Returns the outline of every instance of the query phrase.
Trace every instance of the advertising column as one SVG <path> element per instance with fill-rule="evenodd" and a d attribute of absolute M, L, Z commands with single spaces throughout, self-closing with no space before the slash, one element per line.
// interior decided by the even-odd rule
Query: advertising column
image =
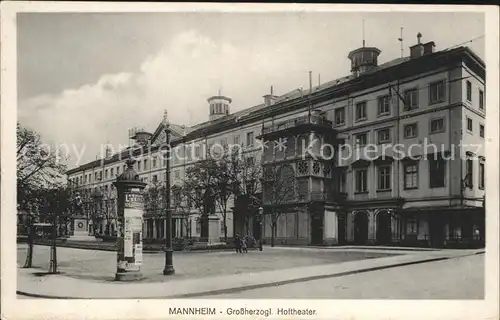
<path fill-rule="evenodd" d="M 115 276 L 115 280 L 120 281 L 127 281 L 138 280 L 142 278 L 141 267 L 143 259 L 142 256 L 143 246 L 142 241 L 144 202 L 142 191 L 146 184 L 140 181 L 138 176 L 133 169 L 133 161 L 127 161 L 128 168 L 122 175 L 118 177 L 116 182 L 114 183 L 117 188 L 118 196 L 118 207 L 119 229 L 117 243 L 117 270 Z"/>

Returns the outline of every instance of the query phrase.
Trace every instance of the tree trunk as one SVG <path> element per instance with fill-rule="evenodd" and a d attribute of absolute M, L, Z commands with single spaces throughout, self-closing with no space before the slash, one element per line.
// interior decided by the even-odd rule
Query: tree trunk
<path fill-rule="evenodd" d="M 57 216 L 54 212 L 53 226 L 52 231 L 52 245 L 50 255 L 51 260 L 50 261 L 49 273 L 57 273 L 57 254 L 56 249 L 57 229 Z"/>
<path fill-rule="evenodd" d="M 223 216 L 224 232 L 224 240 L 227 244 L 227 227 L 226 223 L 227 219 L 225 218 L 227 218 L 227 214 L 226 209 L 224 209 Z"/>
<path fill-rule="evenodd" d="M 30 268 L 32 267 L 33 253 L 33 244 L 34 228 L 32 218 L 28 218 L 30 219 L 29 223 L 28 242 L 28 250 L 26 260 L 24 265 L 23 268 Z"/>
<path fill-rule="evenodd" d="M 274 221 L 271 226 L 271 247 L 274 247 L 275 238 L 276 230 L 276 224 Z"/>

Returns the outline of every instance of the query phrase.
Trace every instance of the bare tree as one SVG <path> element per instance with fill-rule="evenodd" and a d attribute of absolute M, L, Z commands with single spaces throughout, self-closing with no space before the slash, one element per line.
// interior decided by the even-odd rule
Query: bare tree
<path fill-rule="evenodd" d="M 266 220 L 269 224 L 271 228 L 271 246 L 274 246 L 274 241 L 276 236 L 277 226 L 277 222 L 280 216 L 284 213 L 283 206 L 293 201 L 295 194 L 295 173 L 292 166 L 288 164 L 280 165 L 272 165 L 264 167 L 263 188 L 264 186 L 263 203 L 264 203 Z"/>
<path fill-rule="evenodd" d="M 183 183 L 183 187 L 187 196 L 188 196 L 191 203 L 201 216 L 202 232 L 201 237 L 204 238 L 208 236 L 207 232 L 208 222 L 206 218 L 210 214 L 215 214 L 215 195 L 217 175 L 217 166 L 214 159 L 203 159 L 186 169 L 186 178 Z"/>
<path fill-rule="evenodd" d="M 64 177 L 66 165 L 62 162 L 66 160 L 58 150 L 43 143 L 39 134 L 33 130 L 22 127 L 20 123 L 17 124 L 17 204 L 19 209 L 26 209 L 30 207 L 30 203 L 36 203 L 41 201 L 35 198 L 39 194 L 35 190 L 45 188 L 56 188 L 60 186 L 61 180 Z"/>
<path fill-rule="evenodd" d="M 257 151 L 250 152 L 244 154 L 238 151 L 230 153 L 225 159 L 227 169 L 228 181 L 231 186 L 230 190 L 235 202 L 239 199 L 244 201 L 246 209 L 239 212 L 238 213 L 243 220 L 246 230 L 248 230 L 250 218 L 254 216 L 261 204 L 261 188 L 260 184 L 261 176 L 261 166 L 257 159 L 259 154 Z"/>
<path fill-rule="evenodd" d="M 111 226 L 114 222 L 115 227 L 117 221 L 116 202 L 116 190 L 111 189 L 104 190 L 103 197 L 103 212 L 105 220 L 105 235 L 113 236 L 111 230 Z"/>
<path fill-rule="evenodd" d="M 192 208 L 192 201 L 190 195 L 187 191 L 183 186 L 174 186 L 172 189 L 172 196 L 173 200 L 172 204 L 172 208 L 177 214 L 182 216 L 182 220 L 188 237 L 190 240 L 192 237 L 191 216 L 194 214 Z"/>
<path fill-rule="evenodd" d="M 162 182 L 154 181 L 146 188 L 144 195 L 144 200 L 146 212 L 154 216 L 163 216 L 161 213 L 165 206 L 164 198 L 165 192 L 165 187 Z"/>

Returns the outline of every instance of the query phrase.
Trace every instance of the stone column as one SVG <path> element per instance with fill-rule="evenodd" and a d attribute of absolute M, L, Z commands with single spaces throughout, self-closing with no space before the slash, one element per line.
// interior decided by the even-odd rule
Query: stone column
<path fill-rule="evenodd" d="M 135 161 L 130 159 L 127 162 L 128 169 L 119 176 L 114 184 L 117 189 L 118 197 L 118 218 L 122 226 L 118 235 L 117 262 L 117 268 L 115 276 L 115 280 L 120 281 L 129 281 L 141 279 L 142 275 L 140 269 L 142 262 L 142 250 L 144 201 L 142 192 L 147 183 L 140 182 L 138 174 L 132 169 Z"/>
<path fill-rule="evenodd" d="M 153 239 L 158 239 L 158 230 L 156 230 L 156 219 L 153 219 Z"/>
<path fill-rule="evenodd" d="M 346 242 L 353 242 L 354 240 L 354 226 L 353 211 L 350 211 L 346 213 Z"/>
<path fill-rule="evenodd" d="M 367 210 L 368 216 L 368 237 L 367 242 L 370 244 L 375 244 L 376 242 L 376 223 L 375 210 Z"/>
<path fill-rule="evenodd" d="M 323 239 L 325 244 L 330 245 L 338 244 L 338 222 L 337 213 L 331 209 L 325 209 L 324 218 L 324 230 Z"/>

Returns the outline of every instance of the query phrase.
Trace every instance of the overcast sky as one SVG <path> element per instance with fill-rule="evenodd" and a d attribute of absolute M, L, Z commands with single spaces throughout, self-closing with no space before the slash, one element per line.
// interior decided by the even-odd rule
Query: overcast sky
<path fill-rule="evenodd" d="M 171 121 L 178 124 L 191 125 L 208 120 L 207 98 L 218 93 L 220 87 L 223 95 L 233 98 L 231 112 L 258 105 L 273 84 L 275 94 L 280 95 L 302 86 L 308 87 L 308 70 L 312 71 L 315 84 L 319 72 L 323 82 L 347 75 L 350 68 L 347 54 L 362 45 L 362 19 L 364 19 L 366 46 L 377 46 L 381 51 L 379 64 L 400 57 L 400 27 L 404 27 L 404 54 L 409 55 L 409 46 L 416 44 L 416 34 L 421 31 L 424 42 L 435 41 L 437 51 L 485 35 L 483 14 L 454 13 L 295 13 L 264 13 L 154 13 L 150 14 L 26 13 L 18 15 L 18 117 L 22 124 L 38 131 L 46 142 L 74 145 L 79 149 L 85 148 L 83 162 L 95 159 L 102 143 L 128 144 L 127 130 L 134 126 L 143 126 L 153 132 L 161 120 L 164 108 L 168 110 Z M 484 37 L 467 44 L 484 60 Z M 76 165 L 77 156 L 73 153 L 68 164 L 71 168 Z"/>

